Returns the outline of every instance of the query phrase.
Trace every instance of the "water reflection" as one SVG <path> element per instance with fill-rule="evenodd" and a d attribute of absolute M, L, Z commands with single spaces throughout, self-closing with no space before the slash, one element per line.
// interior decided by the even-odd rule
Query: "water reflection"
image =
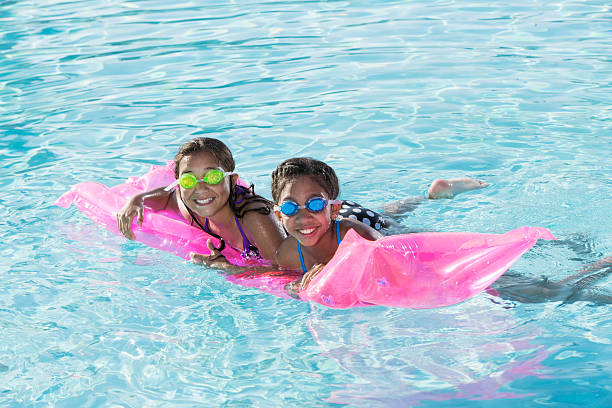
<path fill-rule="evenodd" d="M 357 312 L 340 312 L 314 307 L 307 321 L 314 338 L 326 355 L 355 377 L 354 381 L 331 393 L 328 402 L 361 406 L 411 406 L 428 401 L 439 401 L 455 399 L 495 399 L 524 398 L 526 394 L 510 391 L 512 382 L 530 376 L 541 376 L 545 368 L 542 363 L 550 353 L 535 340 L 541 330 L 533 323 L 520 321 L 514 314 L 513 309 L 491 303 L 485 296 L 480 299 L 445 309 L 419 311 L 379 308 L 365 308 Z"/>

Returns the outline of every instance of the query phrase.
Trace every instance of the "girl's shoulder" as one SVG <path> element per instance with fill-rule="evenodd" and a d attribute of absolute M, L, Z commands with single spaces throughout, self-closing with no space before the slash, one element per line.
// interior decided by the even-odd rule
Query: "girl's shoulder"
<path fill-rule="evenodd" d="M 164 210 L 171 211 L 180 211 L 180 207 L 178 202 L 178 198 L 176 192 L 176 190 L 173 190 L 169 196 L 163 208 Z"/>
<path fill-rule="evenodd" d="M 285 232 L 280 223 L 272 213 L 265 214 L 255 211 L 251 211 L 243 214 L 239 221 L 245 235 L 251 244 L 257 247 L 264 258 L 271 260 L 275 259 L 277 249 L 286 236 Z"/>
<path fill-rule="evenodd" d="M 340 231 L 342 239 L 350 229 L 354 229 L 358 234 L 364 238 L 373 241 L 382 238 L 382 234 L 373 228 L 367 225 L 360 221 L 350 218 L 343 218 L 336 222 L 340 222 Z"/>
<path fill-rule="evenodd" d="M 250 206 L 255 204 L 268 205 L 272 206 L 272 202 L 259 194 L 255 193 L 254 188 L 254 184 L 248 187 L 241 185 L 234 186 L 233 194 L 236 205 L 248 205 Z"/>
<path fill-rule="evenodd" d="M 233 200 L 231 205 L 238 217 L 242 217 L 247 214 L 253 212 L 261 213 L 266 215 L 272 213 L 273 203 L 265 198 L 254 193 L 252 188 L 247 188 L 243 186 L 236 186 L 233 195 L 230 199 Z"/>
<path fill-rule="evenodd" d="M 282 241 L 278 248 L 276 252 L 276 261 L 279 266 L 285 269 L 297 270 L 301 271 L 301 265 L 299 262 L 299 255 L 297 249 L 297 240 L 293 237 L 289 236 Z"/>
<path fill-rule="evenodd" d="M 274 214 L 271 212 L 267 214 L 262 212 L 254 211 L 248 211 L 243 213 L 241 218 L 242 224 L 249 227 L 258 228 L 266 228 L 272 226 L 276 228 L 280 228 L 280 225 Z"/>
<path fill-rule="evenodd" d="M 270 213 L 273 206 L 271 203 L 267 202 L 267 200 L 259 198 L 258 196 L 252 196 L 252 199 L 246 199 L 242 209 L 245 214 L 251 212 L 256 212 L 263 213 L 268 212 L 264 209 L 268 209 Z"/>

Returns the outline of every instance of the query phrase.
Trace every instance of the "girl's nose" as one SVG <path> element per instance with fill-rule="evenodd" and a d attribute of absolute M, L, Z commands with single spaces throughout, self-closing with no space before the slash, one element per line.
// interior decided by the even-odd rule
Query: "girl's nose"
<path fill-rule="evenodd" d="M 209 190 L 209 185 L 206 183 L 202 181 L 198 181 L 195 187 L 195 190 L 198 191 L 204 191 Z"/>
<path fill-rule="evenodd" d="M 313 214 L 304 208 L 300 208 L 294 216 L 297 219 L 308 218 Z"/>

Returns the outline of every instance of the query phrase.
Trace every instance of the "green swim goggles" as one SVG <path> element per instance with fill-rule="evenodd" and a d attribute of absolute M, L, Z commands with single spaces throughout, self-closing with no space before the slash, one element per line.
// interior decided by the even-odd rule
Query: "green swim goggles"
<path fill-rule="evenodd" d="M 166 192 L 178 185 L 186 189 L 190 189 L 196 187 L 197 183 L 200 181 L 209 185 L 216 185 L 220 183 L 224 178 L 226 176 L 234 174 L 234 172 L 225 172 L 220 168 L 215 169 L 211 169 L 205 172 L 202 178 L 198 179 L 194 174 L 190 173 L 184 173 L 172 184 L 165 188 Z"/>

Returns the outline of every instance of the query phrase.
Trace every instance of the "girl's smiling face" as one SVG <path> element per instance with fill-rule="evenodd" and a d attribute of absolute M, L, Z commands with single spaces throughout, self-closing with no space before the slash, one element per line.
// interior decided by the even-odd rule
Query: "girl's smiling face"
<path fill-rule="evenodd" d="M 209 185 L 199 180 L 194 188 L 187 189 L 179 185 L 180 194 L 186 206 L 201 217 L 210 217 L 217 213 L 226 206 L 230 206 L 228 202 L 230 194 L 230 177 L 225 177 L 218 185 Z M 205 152 L 197 152 L 182 158 L 179 164 L 179 177 L 186 173 L 193 174 L 197 179 L 201 179 L 208 170 L 218 168 L 220 163 L 209 153 Z"/>
<path fill-rule="evenodd" d="M 277 210 L 275 212 L 276 216 L 281 222 L 289 234 L 295 238 L 304 246 L 315 246 L 328 231 L 330 227 L 332 216 L 332 210 L 329 204 L 321 212 L 315 213 L 311 212 L 304 208 L 299 209 L 297 213 L 292 216 L 288 216 Z M 287 201 L 292 201 L 303 207 L 308 200 L 317 197 L 321 197 L 328 201 L 330 198 L 322 186 L 309 176 L 301 176 L 287 183 L 280 192 L 278 206 Z"/>

